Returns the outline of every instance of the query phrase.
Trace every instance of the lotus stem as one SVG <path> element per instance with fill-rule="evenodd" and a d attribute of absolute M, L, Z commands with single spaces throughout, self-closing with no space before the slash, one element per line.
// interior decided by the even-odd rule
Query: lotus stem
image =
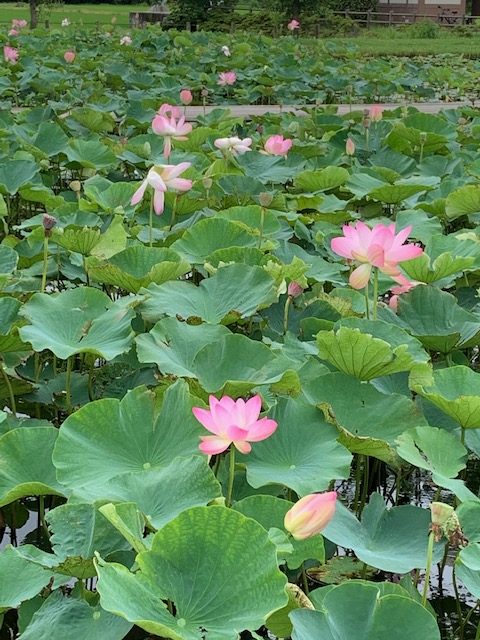
<path fill-rule="evenodd" d="M 288 329 L 288 325 L 289 309 L 291 304 L 291 300 L 292 300 L 290 295 L 287 295 L 287 299 L 285 303 L 284 311 L 283 326 L 283 334 L 286 335 Z"/>
<path fill-rule="evenodd" d="M 152 247 L 153 243 L 153 195 L 152 195 L 150 204 L 149 219 L 149 247 Z"/>
<path fill-rule="evenodd" d="M 365 300 L 366 308 L 366 319 L 370 319 L 369 300 L 369 288 L 368 281 L 364 289 Z"/>
<path fill-rule="evenodd" d="M 229 473 L 227 490 L 226 505 L 227 507 L 231 507 L 232 503 L 233 486 L 234 482 L 235 470 L 235 450 L 233 445 L 230 450 L 229 465 Z"/>
<path fill-rule="evenodd" d="M 373 320 L 377 320 L 378 300 L 378 269 L 374 269 L 373 291 Z"/>
<path fill-rule="evenodd" d="M 66 396 L 66 406 L 67 414 L 71 412 L 72 405 L 71 388 L 72 361 L 72 355 L 67 359 L 66 376 L 65 386 Z"/>
<path fill-rule="evenodd" d="M 48 235 L 45 233 L 43 245 L 43 266 L 41 286 L 41 293 L 44 293 L 46 288 L 47 273 L 48 261 Z"/>
<path fill-rule="evenodd" d="M 428 591 L 430 581 L 431 567 L 433 559 L 434 534 L 431 530 L 429 534 L 427 553 L 427 560 L 422 599 L 422 606 L 426 607 Z"/>
<path fill-rule="evenodd" d="M 11 383 L 5 370 L 3 363 L 0 364 L 0 370 L 5 381 L 8 390 L 10 402 L 10 408 L 14 417 L 17 417 L 15 397 Z"/>
<path fill-rule="evenodd" d="M 265 219 L 265 208 L 261 206 L 260 219 L 259 233 L 258 244 L 258 249 L 261 249 L 261 247 L 263 239 L 264 223 Z"/>
<path fill-rule="evenodd" d="M 169 229 L 171 231 L 175 223 L 178 195 L 176 193 L 172 207 L 171 221 Z"/>
<path fill-rule="evenodd" d="M 50 537 L 50 536 L 47 525 L 45 519 L 45 499 L 43 495 L 42 495 L 38 497 L 39 502 L 38 503 L 38 516 L 40 524 L 44 530 L 48 538 Z"/>

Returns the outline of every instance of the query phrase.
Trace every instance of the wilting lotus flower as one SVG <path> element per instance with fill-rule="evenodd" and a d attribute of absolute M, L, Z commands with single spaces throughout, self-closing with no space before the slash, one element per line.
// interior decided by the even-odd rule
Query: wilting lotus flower
<path fill-rule="evenodd" d="M 185 122 L 185 117 L 181 115 L 178 119 L 173 115 L 170 116 L 157 114 L 152 122 L 152 129 L 155 134 L 165 137 L 164 155 L 167 160 L 170 156 L 172 145 L 172 140 L 187 140 L 187 136 L 192 130 L 192 125 Z"/>
<path fill-rule="evenodd" d="M 292 19 L 287 25 L 288 30 L 292 32 L 295 30 L 300 28 L 300 22 L 297 20 L 296 19 Z"/>
<path fill-rule="evenodd" d="M 183 89 L 180 93 L 180 99 L 182 103 L 186 106 L 190 104 L 193 100 L 193 96 L 191 91 L 188 89 Z"/>
<path fill-rule="evenodd" d="M 335 491 L 308 495 L 302 498 L 286 513 L 284 520 L 284 528 L 289 531 L 296 540 L 303 540 L 321 532 L 325 528 L 332 518 L 335 512 L 336 507 L 337 493 Z"/>
<path fill-rule="evenodd" d="M 233 156 L 242 155 L 247 152 L 251 151 L 250 147 L 252 143 L 252 139 L 250 138 L 241 139 L 235 136 L 233 137 L 221 138 L 214 140 L 214 145 L 223 152 L 229 151 Z"/>
<path fill-rule="evenodd" d="M 226 57 L 230 57 L 231 55 L 231 54 L 230 50 L 228 46 L 225 45 L 221 47 L 221 49 L 223 53 Z"/>
<path fill-rule="evenodd" d="M 21 29 L 26 27 L 28 24 L 27 20 L 23 19 L 12 19 L 12 27 L 17 29 Z"/>
<path fill-rule="evenodd" d="M 223 72 L 219 73 L 219 79 L 217 83 L 218 85 L 222 86 L 233 85 L 236 81 L 237 77 L 235 72 L 233 71 L 226 71 L 228 72 Z"/>
<path fill-rule="evenodd" d="M 64 18 L 61 23 L 61 26 L 64 27 L 68 27 L 70 24 L 70 22 L 68 18 Z"/>
<path fill-rule="evenodd" d="M 74 62 L 76 55 L 76 53 L 75 52 L 71 50 L 67 50 L 64 54 L 64 60 L 69 64 Z"/>
<path fill-rule="evenodd" d="M 265 152 L 271 155 L 282 156 L 286 156 L 291 148 L 293 143 L 292 139 L 286 139 L 281 135 L 271 135 L 266 141 L 264 147 Z"/>
<path fill-rule="evenodd" d="M 131 200 L 131 205 L 134 206 L 140 202 L 143 198 L 147 187 L 150 186 L 154 189 L 153 204 L 154 211 L 157 215 L 161 215 L 164 210 L 164 195 L 167 190 L 172 191 L 185 192 L 191 189 L 192 185 L 192 180 L 180 178 L 178 176 L 190 167 L 192 163 L 184 162 L 177 165 L 158 165 L 151 168 L 141 185 L 134 194 Z"/>
<path fill-rule="evenodd" d="M 197 420 L 209 431 L 215 435 L 201 437 L 202 442 L 199 447 L 202 452 L 209 455 L 223 453 L 232 443 L 241 452 L 247 455 L 251 450 L 250 442 L 257 442 L 265 439 L 274 433 L 277 427 L 277 422 L 266 417 L 259 419 L 262 402 L 261 397 L 257 395 L 245 402 L 243 399 L 234 400 L 228 396 L 224 396 L 219 400 L 210 394 L 209 401 L 210 410 L 194 407 L 192 411 Z"/>
<path fill-rule="evenodd" d="M 3 49 L 4 57 L 5 61 L 13 64 L 17 62 L 19 55 L 19 53 L 17 49 L 6 45 Z"/>
<path fill-rule="evenodd" d="M 346 142 L 346 146 L 345 150 L 347 155 L 352 157 L 355 153 L 355 149 L 356 149 L 354 141 L 349 137 Z"/>
<path fill-rule="evenodd" d="M 369 112 L 369 116 L 370 120 L 374 122 L 378 122 L 382 120 L 383 114 L 383 107 L 380 105 L 374 105 L 370 108 Z"/>
<path fill-rule="evenodd" d="M 399 263 L 418 257 L 424 251 L 419 247 L 412 244 L 403 245 L 412 230 L 412 226 L 406 227 L 395 235 L 395 224 L 388 225 L 378 224 L 372 230 L 363 222 L 359 221 L 352 225 L 343 225 L 344 236 L 335 238 L 331 241 L 331 247 L 334 252 L 348 259 L 362 263 L 350 275 L 349 284 L 356 289 L 360 289 L 366 286 L 370 278 L 372 267 L 376 267 L 381 271 L 393 277 L 401 276 L 398 266 Z"/>
<path fill-rule="evenodd" d="M 399 286 L 395 286 L 390 289 L 393 295 L 390 297 L 389 304 L 390 308 L 396 312 L 398 307 L 398 300 L 400 295 L 406 293 L 421 283 L 417 281 L 411 281 L 403 275 L 400 275 L 394 278 L 399 284 Z"/>
<path fill-rule="evenodd" d="M 124 35 L 120 40 L 120 45 L 129 46 L 132 44 L 132 38 L 128 35 Z"/>

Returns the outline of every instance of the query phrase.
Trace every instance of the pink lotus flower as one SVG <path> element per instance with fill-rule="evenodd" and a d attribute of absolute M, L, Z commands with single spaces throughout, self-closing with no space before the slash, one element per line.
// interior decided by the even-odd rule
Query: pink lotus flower
<path fill-rule="evenodd" d="M 193 101 L 193 97 L 192 92 L 188 89 L 183 89 L 180 93 L 180 99 L 183 105 L 187 106 L 188 105 Z"/>
<path fill-rule="evenodd" d="M 370 107 L 369 114 L 370 120 L 374 122 L 378 122 L 382 120 L 383 114 L 383 106 L 381 105 L 374 105 Z"/>
<path fill-rule="evenodd" d="M 325 528 L 332 518 L 335 512 L 336 507 L 337 493 L 335 491 L 308 495 L 302 498 L 286 513 L 284 520 L 284 528 L 289 531 L 296 540 L 303 540 L 321 532 Z"/>
<path fill-rule="evenodd" d="M 12 28 L 8 33 L 8 36 L 13 37 L 15 37 L 19 35 L 19 31 L 15 30 L 17 29 Z"/>
<path fill-rule="evenodd" d="M 390 297 L 389 304 L 390 308 L 396 312 L 398 308 L 398 300 L 400 295 L 409 291 L 421 283 L 417 281 L 411 281 L 403 275 L 400 275 L 394 278 L 399 284 L 399 286 L 395 286 L 390 289 L 393 295 Z"/>
<path fill-rule="evenodd" d="M 219 79 L 217 83 L 218 85 L 223 86 L 231 85 L 235 84 L 235 83 L 237 79 L 236 73 L 233 71 L 225 71 L 227 72 L 223 72 L 219 73 Z"/>
<path fill-rule="evenodd" d="M 210 394 L 209 399 L 210 410 L 194 407 L 192 411 L 197 420 L 209 431 L 215 435 L 201 437 L 202 442 L 199 447 L 202 452 L 209 455 L 223 453 L 232 443 L 241 452 L 247 455 L 251 450 L 250 442 L 257 442 L 265 439 L 274 433 L 277 427 L 277 422 L 266 417 L 259 419 L 262 402 L 261 397 L 257 395 L 245 402 L 243 399 L 234 400 L 228 396 L 224 396 L 219 400 Z"/>
<path fill-rule="evenodd" d="M 126 46 L 130 46 L 132 43 L 132 38 L 128 35 L 124 35 L 120 40 L 120 45 Z"/>
<path fill-rule="evenodd" d="M 355 149 L 356 149 L 354 141 L 349 137 L 346 142 L 346 147 L 345 151 L 348 156 L 353 156 L 355 153 Z"/>
<path fill-rule="evenodd" d="M 287 25 L 287 29 L 292 32 L 300 28 L 300 23 L 298 20 L 294 19 L 292 19 Z"/>
<path fill-rule="evenodd" d="M 12 19 L 12 27 L 15 28 L 21 29 L 26 27 L 28 24 L 27 20 L 23 19 Z"/>
<path fill-rule="evenodd" d="M 4 57 L 5 61 L 13 64 L 17 62 L 19 55 L 19 53 L 17 49 L 6 45 L 3 49 Z"/>
<path fill-rule="evenodd" d="M 349 284 L 356 289 L 360 289 L 366 286 L 370 278 L 372 267 L 376 267 L 382 272 L 394 277 L 401 276 L 397 264 L 417 257 L 423 253 L 422 248 L 412 244 L 403 245 L 412 230 L 412 226 L 406 227 L 395 235 L 395 223 L 387 226 L 380 224 L 371 229 L 363 222 L 359 221 L 354 225 L 343 225 L 343 237 L 334 238 L 331 243 L 331 248 L 335 253 L 344 257 L 362 263 L 350 275 Z"/>
<path fill-rule="evenodd" d="M 184 162 L 177 165 L 160 165 L 152 167 L 149 171 L 145 179 L 134 194 L 131 200 L 131 205 L 134 206 L 142 200 L 145 194 L 147 187 L 150 186 L 154 189 L 153 204 L 154 210 L 157 215 L 161 215 L 164 210 L 164 198 L 166 190 L 182 192 L 186 192 L 192 188 L 192 180 L 177 177 L 190 167 L 192 163 Z"/>
<path fill-rule="evenodd" d="M 293 280 L 292 282 L 290 282 L 287 289 L 287 293 L 291 298 L 295 298 L 302 294 L 304 290 L 302 286 Z"/>
<path fill-rule="evenodd" d="M 223 152 L 230 152 L 233 156 L 242 155 L 247 152 L 251 151 L 250 147 L 252 143 L 252 139 L 250 138 L 241 139 L 235 136 L 233 137 L 221 138 L 214 140 L 214 145 Z"/>
<path fill-rule="evenodd" d="M 179 107 L 172 105 L 168 103 L 163 103 L 157 111 L 157 115 L 167 116 L 169 118 L 173 117 L 177 119 L 181 118 L 182 113 Z"/>
<path fill-rule="evenodd" d="M 192 130 L 192 125 L 185 122 L 185 117 L 181 115 L 178 119 L 173 115 L 170 116 L 157 114 L 152 122 L 152 129 L 155 134 L 165 137 L 164 153 L 166 160 L 170 157 L 172 146 L 172 140 L 187 140 L 187 136 Z"/>
<path fill-rule="evenodd" d="M 269 155 L 286 156 L 294 143 L 291 139 L 286 139 L 281 135 L 272 135 L 265 141 L 264 149 Z"/>
<path fill-rule="evenodd" d="M 76 53 L 72 50 L 67 50 L 64 54 L 64 60 L 69 64 L 73 63 L 75 59 L 76 55 Z"/>

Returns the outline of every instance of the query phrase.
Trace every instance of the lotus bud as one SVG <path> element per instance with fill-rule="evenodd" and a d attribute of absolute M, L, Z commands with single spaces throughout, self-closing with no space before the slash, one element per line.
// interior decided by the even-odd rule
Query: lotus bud
<path fill-rule="evenodd" d="M 259 204 L 263 207 L 269 207 L 273 201 L 273 196 L 271 193 L 265 192 L 261 192 L 258 197 Z"/>
<path fill-rule="evenodd" d="M 42 223 L 43 221 L 44 232 L 46 237 L 50 237 L 51 235 L 51 231 L 55 226 L 57 223 L 57 219 L 54 217 L 48 214 L 44 214 Z"/>
<path fill-rule="evenodd" d="M 363 114 L 363 121 L 362 123 L 364 127 L 368 129 L 370 126 L 370 113 L 369 109 L 364 109 Z"/>
<path fill-rule="evenodd" d="M 346 142 L 346 154 L 349 156 L 353 156 L 355 153 L 355 149 L 356 149 L 354 141 L 350 138 L 348 138 Z"/>
<path fill-rule="evenodd" d="M 70 189 L 76 193 L 80 192 L 81 190 L 81 182 L 78 180 L 72 180 L 69 185 Z"/>
<path fill-rule="evenodd" d="M 284 527 L 297 540 L 303 540 L 319 533 L 326 527 L 334 515 L 336 506 L 337 493 L 333 491 L 324 493 L 307 495 L 299 500 L 286 514 L 284 520 Z"/>
<path fill-rule="evenodd" d="M 190 105 L 193 100 L 193 96 L 191 91 L 188 89 L 184 89 L 180 91 L 180 99 L 183 105 L 188 106 L 186 105 Z"/>
<path fill-rule="evenodd" d="M 291 298 L 295 298 L 302 294 L 303 292 L 303 287 L 301 287 L 301 285 L 294 281 L 292 281 L 288 286 L 287 290 L 288 294 Z"/>

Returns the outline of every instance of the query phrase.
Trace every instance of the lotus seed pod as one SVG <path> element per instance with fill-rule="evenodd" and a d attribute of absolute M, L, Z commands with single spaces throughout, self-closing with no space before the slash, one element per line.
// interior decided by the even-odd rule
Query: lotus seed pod
<path fill-rule="evenodd" d="M 78 180 L 72 180 L 74 181 L 70 182 L 70 189 L 76 193 L 80 192 L 81 190 L 81 182 Z"/>

